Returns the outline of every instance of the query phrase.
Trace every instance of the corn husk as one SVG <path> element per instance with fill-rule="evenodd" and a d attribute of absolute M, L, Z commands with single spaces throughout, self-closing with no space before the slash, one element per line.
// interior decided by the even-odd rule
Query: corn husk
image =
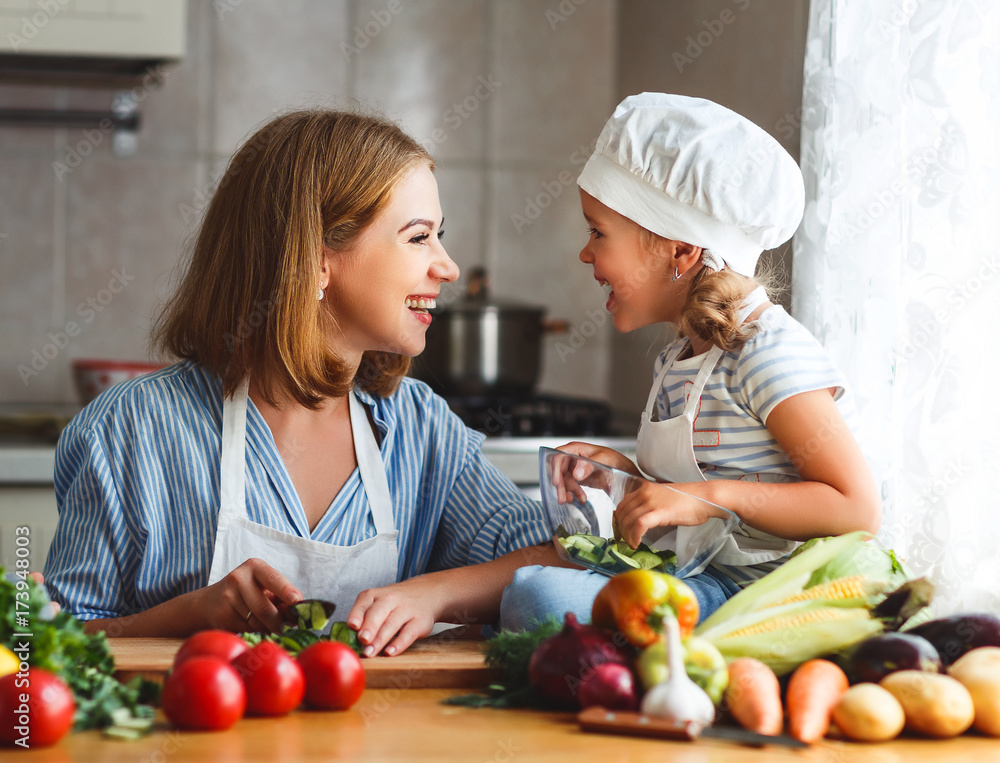
<path fill-rule="evenodd" d="M 862 531 L 811 541 L 780 567 L 735 595 L 695 629 L 695 633 L 713 643 L 728 661 L 745 656 L 757 658 L 766 663 L 779 675 L 789 672 L 807 660 L 841 651 L 885 629 L 884 621 L 872 615 L 871 608 L 906 579 L 906 572 L 891 553 L 870 542 L 870 535 Z"/>

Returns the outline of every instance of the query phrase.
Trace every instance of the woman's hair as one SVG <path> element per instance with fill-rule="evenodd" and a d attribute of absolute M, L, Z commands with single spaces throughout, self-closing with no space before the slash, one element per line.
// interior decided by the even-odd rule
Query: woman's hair
<path fill-rule="evenodd" d="M 771 271 L 765 270 L 754 278 L 747 278 L 736 273 L 727 266 L 718 272 L 704 266 L 695 274 L 681 313 L 678 329 L 681 336 L 695 335 L 726 351 L 736 351 L 754 334 L 754 328 L 742 323 L 739 316 L 739 310 L 748 291 L 757 286 L 764 286 L 771 296 L 778 291 L 778 279 Z M 660 248 L 666 239 L 640 226 L 640 241 L 644 251 L 653 252 Z"/>
<path fill-rule="evenodd" d="M 249 373 L 267 401 L 275 405 L 281 393 L 312 409 L 324 398 L 343 396 L 353 384 L 381 397 L 392 393 L 409 368 L 409 357 L 385 352 L 366 352 L 355 376 L 327 341 L 336 322 L 330 304 L 317 298 L 324 245 L 338 251 L 346 250 L 387 206 L 396 184 L 417 165 L 435 166 L 430 154 L 396 125 L 378 117 L 348 112 L 309 110 L 285 114 L 268 123 L 245 142 L 233 156 L 208 207 L 182 281 L 154 325 L 153 346 L 180 358 L 196 360 L 221 377 L 225 394 L 230 396 Z"/>

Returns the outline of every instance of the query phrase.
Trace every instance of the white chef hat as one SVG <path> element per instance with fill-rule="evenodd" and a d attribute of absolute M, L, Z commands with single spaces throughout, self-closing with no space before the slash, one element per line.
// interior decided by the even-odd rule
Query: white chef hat
<path fill-rule="evenodd" d="M 788 241 L 798 226 L 804 210 L 804 187 L 801 173 L 794 159 L 767 132 L 739 114 L 708 100 L 661 93 L 643 93 L 622 100 L 602 130 L 595 149 L 578 179 L 578 186 L 604 204 L 660 236 L 703 247 L 703 262 L 714 270 L 722 269 L 722 261 L 739 274 L 753 276 L 760 253 Z"/>

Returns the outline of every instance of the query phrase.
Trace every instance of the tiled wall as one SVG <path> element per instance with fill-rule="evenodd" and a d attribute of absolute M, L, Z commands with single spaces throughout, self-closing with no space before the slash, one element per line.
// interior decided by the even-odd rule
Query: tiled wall
<path fill-rule="evenodd" d="M 144 359 L 150 319 L 169 291 L 177 266 L 214 179 L 239 141 L 274 112 L 301 105 L 372 106 L 399 120 L 438 157 L 437 174 L 448 231 L 446 246 L 460 266 L 487 265 L 498 296 L 548 306 L 550 317 L 566 319 L 589 335 L 547 337 L 541 389 L 602 398 L 610 394 L 610 325 L 587 325 L 588 311 L 601 310 L 605 296 L 575 257 L 586 236 L 573 180 L 617 97 L 615 89 L 617 3 L 609 0 L 189 0 L 188 54 L 182 63 L 166 70 L 164 87 L 144 94 L 138 151 L 125 159 L 111 154 L 108 139 L 82 130 L 0 127 L 0 401 L 66 402 L 74 399 L 68 361 L 80 357 Z M 104 90 L 46 89 L 0 84 L 0 104 L 10 107 L 43 106 L 107 109 L 112 94 Z"/>

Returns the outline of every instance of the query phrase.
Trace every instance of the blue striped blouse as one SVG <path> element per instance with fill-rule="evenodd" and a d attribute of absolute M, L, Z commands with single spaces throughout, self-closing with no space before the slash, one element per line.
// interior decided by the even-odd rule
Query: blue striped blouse
<path fill-rule="evenodd" d="M 111 388 L 79 413 L 65 429 L 57 447 L 54 479 L 60 518 L 43 574 L 54 599 L 83 620 L 138 612 L 207 584 L 214 546 L 219 503 L 222 383 L 198 364 L 186 362 Z M 513 550 L 550 540 L 549 529 L 541 506 L 525 497 L 480 451 L 484 435 L 467 428 L 425 384 L 406 377 L 395 394 L 383 399 L 358 392 L 376 424 L 391 494 L 398 539 L 400 581 L 426 572 L 488 561 Z M 264 418 L 250 403 L 247 424 L 247 508 L 249 519 L 285 532 L 338 545 L 354 545 L 376 533 L 357 469 L 312 532 Z"/>

